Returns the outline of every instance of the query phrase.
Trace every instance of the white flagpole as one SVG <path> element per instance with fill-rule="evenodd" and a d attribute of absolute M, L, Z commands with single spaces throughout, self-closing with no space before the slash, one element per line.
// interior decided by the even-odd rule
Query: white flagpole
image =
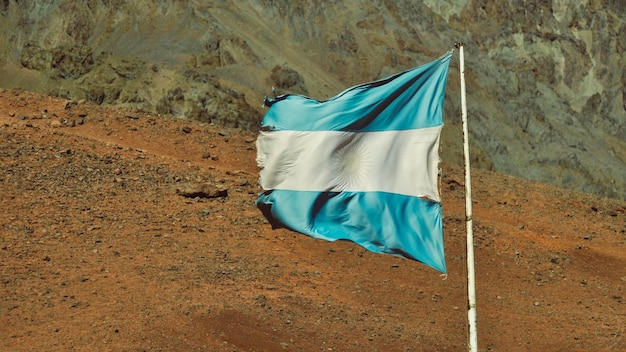
<path fill-rule="evenodd" d="M 471 185 L 470 168 L 469 145 L 466 99 L 466 91 L 464 73 L 464 43 L 456 43 L 457 48 L 460 50 L 460 72 L 461 92 L 462 118 L 464 142 L 465 185 L 466 191 L 466 217 L 467 239 L 467 257 L 468 279 L 468 311 L 469 341 L 468 346 L 470 352 L 478 352 L 476 321 L 476 302 L 475 285 L 474 262 L 474 249 L 473 240 L 472 217 Z"/>

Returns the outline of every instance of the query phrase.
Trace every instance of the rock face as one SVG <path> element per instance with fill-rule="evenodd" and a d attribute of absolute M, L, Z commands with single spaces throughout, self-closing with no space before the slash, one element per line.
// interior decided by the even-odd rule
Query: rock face
<path fill-rule="evenodd" d="M 263 113 L 262 100 L 275 87 L 279 93 L 295 92 L 323 100 L 354 84 L 376 79 L 430 61 L 451 49 L 456 41 L 465 42 L 468 113 L 473 166 L 497 170 L 537 181 L 626 200 L 626 60 L 624 38 L 626 34 L 626 3 L 620 0 L 551 1 L 475 0 L 456 1 L 362 0 L 347 2 L 283 2 L 271 0 L 198 2 L 186 0 L 170 2 L 138 2 L 126 0 L 54 1 L 10 1 L 0 1 L 0 88 L 21 88 L 75 100 L 85 99 L 102 105 L 119 105 L 246 129 L 256 130 Z M 448 84 L 442 158 L 449 162 L 462 163 L 458 61 L 453 62 Z"/>

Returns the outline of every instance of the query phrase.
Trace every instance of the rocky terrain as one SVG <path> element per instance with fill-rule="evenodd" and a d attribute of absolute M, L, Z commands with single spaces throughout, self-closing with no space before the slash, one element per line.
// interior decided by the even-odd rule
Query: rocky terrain
<path fill-rule="evenodd" d="M 273 230 L 254 204 L 258 193 L 255 143 L 256 133 L 136 110 L 43 96 L 19 90 L 0 90 L 0 351 L 467 351 L 467 304 L 463 172 L 460 167 L 444 162 L 442 184 L 445 243 L 449 276 L 444 279 L 434 270 L 415 261 L 368 252 L 351 242 L 328 243 L 282 229 Z M 534 182 L 491 171 L 472 170 L 479 351 L 626 351 L 626 203 Z"/>
<path fill-rule="evenodd" d="M 262 100 L 275 86 L 278 93 L 300 93 L 324 100 L 352 85 L 379 78 L 430 61 L 451 49 L 456 41 L 465 43 L 472 160 L 476 167 L 503 172 L 523 178 L 622 200 L 626 199 L 626 43 L 626 2 L 620 0 L 546 1 L 531 0 L 395 1 L 380 0 L 288 2 L 270 0 L 201 2 L 186 0 L 167 2 L 140 2 L 123 0 L 57 1 L 23 1 L 7 0 L 0 3 L 0 88 L 20 88 L 61 98 L 110 106 L 129 107 L 162 115 L 171 115 L 254 131 L 263 115 Z M 456 59 L 449 80 L 442 154 L 444 162 L 461 164 L 460 96 L 458 66 Z"/>

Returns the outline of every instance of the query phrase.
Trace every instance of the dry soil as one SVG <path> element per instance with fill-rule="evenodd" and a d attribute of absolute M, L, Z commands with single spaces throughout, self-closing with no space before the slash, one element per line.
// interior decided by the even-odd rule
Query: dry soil
<path fill-rule="evenodd" d="M 402 258 L 371 253 L 350 242 L 324 242 L 283 229 L 273 230 L 255 206 L 258 172 L 255 161 L 255 134 L 131 110 L 115 109 L 41 96 L 18 90 L 0 90 L 0 351 L 467 351 L 467 287 L 464 177 L 461 167 L 443 163 L 442 187 L 448 278 L 422 264 Z M 626 203 L 556 188 L 501 174 L 472 169 L 479 350 L 486 351 L 626 351 Z"/>

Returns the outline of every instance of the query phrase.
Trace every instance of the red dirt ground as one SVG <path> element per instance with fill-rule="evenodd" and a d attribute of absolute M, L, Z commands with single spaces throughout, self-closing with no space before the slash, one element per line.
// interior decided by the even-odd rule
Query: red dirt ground
<path fill-rule="evenodd" d="M 66 101 L 15 90 L 0 90 L 0 278 L 0 351 L 467 351 L 467 308 L 463 168 L 443 163 L 442 185 L 448 276 L 445 280 L 435 270 L 410 260 L 368 252 L 353 243 L 321 241 L 283 229 L 274 231 L 255 206 L 258 174 L 255 159 L 255 134 L 131 110 L 107 108 Z M 474 169 L 472 173 L 479 351 L 626 351 L 626 203 Z M 201 189 L 217 191 L 214 198 L 186 198 L 181 192 Z"/>

